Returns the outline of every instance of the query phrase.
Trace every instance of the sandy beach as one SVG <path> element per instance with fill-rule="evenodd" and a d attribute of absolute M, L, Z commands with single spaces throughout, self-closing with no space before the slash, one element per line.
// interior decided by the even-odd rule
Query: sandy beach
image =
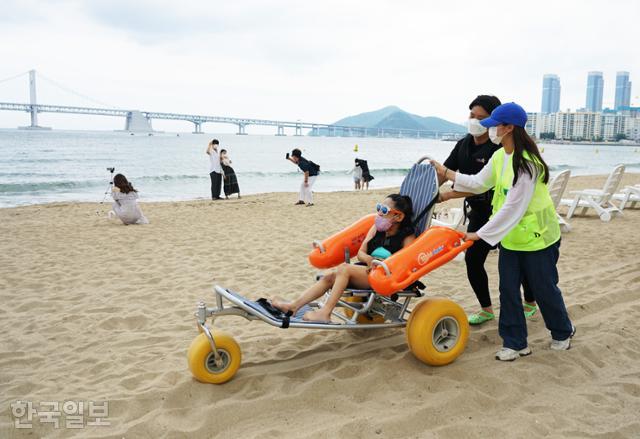
<path fill-rule="evenodd" d="M 390 190 L 317 193 L 315 207 L 294 206 L 295 193 L 250 195 L 239 200 L 141 203 L 151 225 L 129 226 L 104 218 L 110 204 L 56 204 L 0 209 L 0 314 L 3 336 L 0 345 L 0 437 L 197 438 L 202 437 L 237 438 L 287 437 L 298 438 L 372 437 L 403 438 L 549 437 L 554 438 L 640 438 L 640 208 L 624 210 L 624 215 L 604 224 L 592 211 L 587 216 L 571 218 L 572 232 L 563 235 L 559 265 L 560 285 L 571 317 L 578 329 L 571 350 L 557 353 L 549 349 L 550 336 L 539 313 L 528 322 L 531 356 L 504 365 L 492 357 L 501 344 L 496 320 L 472 329 L 466 352 L 451 365 L 438 368 L 419 363 L 407 348 L 403 329 L 356 332 L 284 330 L 232 317 L 219 319 L 216 325 L 237 338 L 243 353 L 243 365 L 233 381 L 219 386 L 195 382 L 187 368 L 186 351 L 197 332 L 193 313 L 200 298 L 213 304 L 212 284 L 221 284 L 253 298 L 275 296 L 293 298 L 311 284 L 316 271 L 306 260 L 312 239 L 322 239 L 368 213 Z M 29 400 L 37 407 L 44 401 L 108 401 L 108 426 L 66 429 L 64 413 L 57 429 L 33 416 L 32 429 L 16 430 L 10 403 Z M 464 263 L 453 261 L 423 278 L 427 295 L 449 297 L 470 313 L 479 306 L 466 279 Z M 572 177 L 568 190 L 602 187 L 606 176 Z M 494 304 L 498 305 L 497 253 L 492 251 L 487 262 Z M 621 185 L 640 183 L 640 174 L 626 174 Z"/>

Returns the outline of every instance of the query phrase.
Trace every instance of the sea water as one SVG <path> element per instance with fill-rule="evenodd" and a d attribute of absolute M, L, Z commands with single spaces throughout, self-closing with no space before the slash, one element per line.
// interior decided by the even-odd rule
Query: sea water
<path fill-rule="evenodd" d="M 106 168 L 115 166 L 115 172 L 124 174 L 139 192 L 142 201 L 186 200 L 210 197 L 209 158 L 204 152 L 211 138 L 219 138 L 221 148 L 227 149 L 237 176 L 242 195 L 281 191 L 297 192 L 303 179 L 302 174 L 292 162 L 285 160 L 285 153 L 300 147 L 304 156 L 321 166 L 321 172 L 314 187 L 317 192 L 353 190 L 353 177 L 348 172 L 353 168 L 355 157 L 367 160 L 374 179 L 370 184 L 371 188 L 399 186 L 411 165 L 424 155 L 443 161 L 454 146 L 455 142 L 424 139 L 364 138 L 255 135 L 155 133 L 151 135 L 115 132 L 0 130 L 0 208 L 40 203 L 79 201 L 101 201 L 112 177 Z M 543 154 L 553 173 L 569 168 L 573 175 L 608 174 L 614 166 L 621 163 L 627 165 L 627 172 L 640 172 L 640 148 L 631 146 L 552 144 L 540 144 Z"/>

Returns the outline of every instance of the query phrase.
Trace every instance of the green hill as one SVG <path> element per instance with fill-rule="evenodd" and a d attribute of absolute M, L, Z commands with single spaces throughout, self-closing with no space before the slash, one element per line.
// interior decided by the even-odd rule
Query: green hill
<path fill-rule="evenodd" d="M 409 113 L 395 106 L 388 106 L 379 110 L 363 113 L 338 120 L 332 125 L 371 128 L 394 129 L 403 129 L 436 131 L 446 133 L 466 133 L 466 128 L 462 126 L 437 117 L 423 117 Z"/>

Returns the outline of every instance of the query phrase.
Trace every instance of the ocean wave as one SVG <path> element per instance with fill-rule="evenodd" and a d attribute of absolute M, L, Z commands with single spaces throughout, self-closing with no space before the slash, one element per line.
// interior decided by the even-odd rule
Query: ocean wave
<path fill-rule="evenodd" d="M 27 172 L 0 172 L 0 178 L 4 177 L 9 178 L 21 177 L 34 178 L 51 178 L 60 177 L 62 174 L 58 173 L 59 174 L 51 173 Z"/>
<path fill-rule="evenodd" d="M 0 193 L 8 195 L 13 194 L 25 194 L 30 193 L 35 194 L 90 190 L 108 185 L 109 179 L 97 179 L 61 180 L 59 174 L 45 174 L 15 172 L 11 173 L 0 173 L 2 177 L 22 178 L 27 181 L 22 182 L 0 183 Z M 164 174 L 162 175 L 134 176 L 128 177 L 132 184 L 137 187 L 157 184 L 163 182 L 168 184 L 189 181 L 199 181 L 208 182 L 210 177 L 206 174 L 180 174 L 174 175 Z M 241 172 L 237 174 L 240 180 L 260 178 L 274 179 L 279 178 L 294 178 L 302 176 L 300 171 L 291 171 L 287 172 Z M 370 170 L 373 176 L 405 176 L 409 169 L 402 168 L 382 168 Z M 330 178 L 342 178 L 346 179 L 349 177 L 346 170 L 330 170 L 321 172 L 321 177 Z M 59 179 L 46 181 L 29 181 L 29 179 L 55 178 Z"/>
<path fill-rule="evenodd" d="M 277 172 L 263 172 L 259 171 L 255 172 L 246 171 L 244 172 L 237 172 L 237 176 L 260 177 L 288 177 L 301 175 L 301 171 Z M 378 175 L 387 175 L 391 176 L 398 175 L 406 175 L 410 168 L 374 168 L 369 171 L 374 177 Z M 320 176 L 331 176 L 342 177 L 348 175 L 349 170 L 345 169 L 339 170 L 323 170 L 321 167 Z"/>
<path fill-rule="evenodd" d="M 9 159 L 4 162 L 8 164 L 15 163 L 26 163 L 35 164 L 50 163 L 73 162 L 77 163 L 80 161 L 76 158 L 39 158 L 30 157 L 26 158 L 13 158 Z"/>
<path fill-rule="evenodd" d="M 84 188 L 93 188 L 108 184 L 108 181 L 84 180 L 77 180 L 75 181 L 69 180 L 63 181 L 34 182 L 18 183 L 6 183 L 0 184 L 0 193 L 5 194 L 28 193 L 53 192 L 59 192 Z"/>
<path fill-rule="evenodd" d="M 565 164 L 554 165 L 548 164 L 549 170 L 552 172 L 568 170 L 576 169 L 579 167 Z"/>
<path fill-rule="evenodd" d="M 181 174 L 179 175 L 164 175 L 131 177 L 131 181 L 165 181 L 210 179 L 207 174 Z M 247 171 L 236 171 L 236 176 L 248 178 L 279 178 L 296 177 L 302 175 L 302 171 L 294 170 L 293 171 L 281 172 Z M 388 175 L 392 176 L 399 175 L 406 175 L 410 168 L 380 168 L 378 169 L 371 169 L 370 172 L 373 176 L 382 175 Z M 348 170 L 321 170 L 320 175 L 332 177 L 344 177 L 348 175 Z"/>
<path fill-rule="evenodd" d="M 181 180 L 204 179 L 209 179 L 209 175 L 198 175 L 180 174 L 178 175 L 161 175 L 153 176 L 131 177 L 130 179 L 132 182 L 137 181 L 174 181 Z"/>

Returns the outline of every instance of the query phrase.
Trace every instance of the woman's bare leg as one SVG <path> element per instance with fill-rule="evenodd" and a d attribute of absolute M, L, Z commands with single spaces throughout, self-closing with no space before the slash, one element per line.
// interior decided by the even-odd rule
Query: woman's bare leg
<path fill-rule="evenodd" d="M 304 314 L 303 319 L 311 321 L 329 321 L 331 318 L 331 313 L 335 307 L 343 293 L 349 284 L 356 288 L 361 289 L 369 288 L 368 275 L 368 267 L 359 265 L 342 264 L 337 270 L 330 295 L 323 307 L 317 310 L 311 311 Z"/>
<path fill-rule="evenodd" d="M 327 290 L 331 289 L 336 278 L 336 273 L 332 271 L 328 273 L 307 290 L 297 299 L 292 302 L 287 302 L 279 298 L 274 298 L 271 303 L 275 307 L 285 312 L 290 311 L 294 314 L 301 307 L 310 302 L 322 296 Z"/>

